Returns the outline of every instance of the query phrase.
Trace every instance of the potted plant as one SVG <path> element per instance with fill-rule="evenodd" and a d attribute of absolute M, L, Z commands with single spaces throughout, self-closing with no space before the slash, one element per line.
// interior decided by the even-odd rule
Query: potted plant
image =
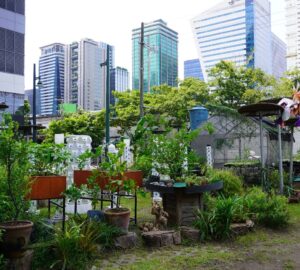
<path fill-rule="evenodd" d="M 124 152 L 125 144 L 122 142 L 117 145 L 118 151 L 115 153 L 107 153 L 107 159 L 100 164 L 100 170 L 107 178 L 107 183 L 105 188 L 109 190 L 113 193 L 122 191 L 129 192 L 129 193 L 135 191 L 136 187 L 136 182 L 132 179 L 125 177 L 126 167 L 126 161 L 122 161 L 121 158 Z M 115 208 L 109 208 L 104 211 L 105 220 L 111 225 L 113 225 L 121 229 L 124 233 L 128 232 L 129 223 L 130 219 L 130 209 L 126 208 L 120 207 L 118 199 Z"/>
<path fill-rule="evenodd" d="M 65 148 L 63 144 L 45 143 L 40 144 L 34 144 L 31 149 L 31 159 L 32 165 L 30 173 L 32 177 L 30 198 L 35 200 L 48 199 L 57 199 L 62 198 L 62 194 L 66 189 L 66 180 L 65 171 L 69 164 L 70 159 L 70 155 L 69 151 Z"/>
<path fill-rule="evenodd" d="M 12 121 L 11 116 L 4 114 L 2 124 L 0 131 L 0 196 L 0 228 L 3 232 L 3 240 L 0 245 L 1 251 L 8 257 L 15 257 L 22 256 L 25 248 L 28 243 L 32 229 L 33 223 L 27 220 L 23 220 L 26 216 L 26 212 L 29 208 L 29 202 L 27 198 L 29 191 L 29 183 L 30 179 L 29 172 L 30 165 L 29 160 L 29 153 L 30 143 L 26 142 L 18 137 L 17 132 L 18 127 L 17 123 Z"/>

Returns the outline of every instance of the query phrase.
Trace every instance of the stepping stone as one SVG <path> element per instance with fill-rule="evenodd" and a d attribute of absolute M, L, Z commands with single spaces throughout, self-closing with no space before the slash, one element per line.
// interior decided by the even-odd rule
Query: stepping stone
<path fill-rule="evenodd" d="M 182 237 L 183 238 L 188 240 L 192 242 L 199 242 L 200 240 L 200 234 L 199 230 L 196 229 L 192 227 L 185 226 L 181 226 L 180 229 Z"/>
<path fill-rule="evenodd" d="M 126 235 L 122 235 L 116 238 L 114 242 L 115 247 L 123 249 L 129 249 L 135 247 L 137 244 L 138 239 L 136 233 L 134 232 L 128 232 Z"/>

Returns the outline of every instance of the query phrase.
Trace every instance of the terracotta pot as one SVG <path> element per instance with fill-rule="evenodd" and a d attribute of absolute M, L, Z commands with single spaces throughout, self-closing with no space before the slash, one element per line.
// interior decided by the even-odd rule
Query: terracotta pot
<path fill-rule="evenodd" d="M 0 250 L 4 253 L 6 257 L 11 258 L 13 258 L 22 257 L 26 247 L 28 245 L 30 237 L 32 231 L 33 223 L 30 221 L 12 221 L 8 222 L 0 223 L 0 230 L 4 230 L 2 242 L 0 244 Z"/>
<path fill-rule="evenodd" d="M 54 199 L 58 199 L 63 198 L 62 192 L 63 193 L 66 189 L 66 176 L 34 176 L 33 178 L 32 176 L 31 187 L 31 191 L 28 197 L 32 200 Z"/>
<path fill-rule="evenodd" d="M 116 227 L 120 228 L 122 232 L 127 234 L 130 220 L 130 210 L 127 208 L 114 208 L 110 209 L 106 209 L 104 212 L 105 219 L 107 223 Z"/>

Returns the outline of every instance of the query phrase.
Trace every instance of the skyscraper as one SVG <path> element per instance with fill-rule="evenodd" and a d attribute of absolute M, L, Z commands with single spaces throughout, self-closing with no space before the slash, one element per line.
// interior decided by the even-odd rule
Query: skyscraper
<path fill-rule="evenodd" d="M 277 78 L 278 78 L 282 77 L 287 70 L 287 61 L 286 57 L 287 53 L 287 47 L 286 45 L 279 37 L 272 33 L 272 74 Z"/>
<path fill-rule="evenodd" d="M 9 106 L 8 111 L 14 113 L 18 107 L 23 105 L 24 99 L 24 48 L 25 26 L 25 0 L 2 0 L 0 3 L 0 102 L 4 102 Z"/>
<path fill-rule="evenodd" d="M 178 72 L 178 33 L 168 27 L 167 28 L 167 23 L 160 19 L 144 24 L 144 43 L 145 43 L 143 55 L 144 55 L 144 91 L 149 92 L 152 86 L 156 86 L 164 84 L 171 86 L 177 86 Z M 139 89 L 140 61 L 140 48 L 141 28 L 132 29 L 132 68 L 133 72 L 132 85 L 132 89 Z"/>
<path fill-rule="evenodd" d="M 40 90 L 39 94 L 40 113 L 43 115 L 53 115 L 58 114 L 59 110 L 59 104 L 63 103 L 64 97 L 64 69 L 65 45 L 59 43 L 55 43 L 45 46 L 41 47 L 41 55 L 39 61 L 39 71 L 40 79 L 43 85 L 43 86 Z"/>
<path fill-rule="evenodd" d="M 110 73 L 110 87 L 111 91 L 123 92 L 129 89 L 129 74 L 127 69 L 119 67 L 115 67 L 117 68 L 113 68 Z M 110 101 L 111 99 L 111 104 L 113 104 L 115 103 L 115 99 L 111 92 Z"/>
<path fill-rule="evenodd" d="M 191 78 L 196 78 L 202 80 L 203 80 L 203 75 L 202 70 L 201 68 L 199 59 L 191 59 L 193 60 L 188 60 L 184 61 L 184 78 L 193 77 Z"/>
<path fill-rule="evenodd" d="M 260 68 L 268 74 L 272 74 L 272 38 L 270 16 L 270 4 L 268 0 L 224 0 L 217 5 L 192 19 L 192 28 L 200 62 L 203 72 L 204 78 L 207 82 L 208 76 L 208 70 L 221 60 L 227 60 L 235 62 L 238 66 L 243 65 L 250 67 Z"/>
<path fill-rule="evenodd" d="M 300 68 L 300 29 L 299 31 L 300 25 L 300 16 L 298 15 L 300 12 L 300 0 L 285 0 L 286 4 L 286 31 L 287 53 L 287 69 Z"/>
<path fill-rule="evenodd" d="M 107 48 L 107 44 L 89 39 L 83 39 L 78 42 L 74 42 L 66 47 L 65 68 L 65 102 L 77 104 L 80 107 L 85 110 L 99 110 L 105 107 L 106 83 L 106 73 L 107 69 L 106 66 L 99 66 L 106 61 Z M 109 64 L 110 68 L 114 68 L 114 47 L 109 46 Z"/>

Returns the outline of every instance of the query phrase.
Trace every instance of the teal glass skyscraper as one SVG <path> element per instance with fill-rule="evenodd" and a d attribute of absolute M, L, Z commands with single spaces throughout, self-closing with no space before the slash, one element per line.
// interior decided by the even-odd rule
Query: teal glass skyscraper
<path fill-rule="evenodd" d="M 152 87 L 164 84 L 171 86 L 177 86 L 178 70 L 178 33 L 167 27 L 167 23 L 160 19 L 149 23 L 144 23 L 144 42 L 145 44 L 143 53 L 144 57 L 144 88 L 143 86 L 144 92 L 150 92 Z M 132 29 L 132 89 L 139 89 L 140 61 L 140 50 L 141 28 Z"/>

